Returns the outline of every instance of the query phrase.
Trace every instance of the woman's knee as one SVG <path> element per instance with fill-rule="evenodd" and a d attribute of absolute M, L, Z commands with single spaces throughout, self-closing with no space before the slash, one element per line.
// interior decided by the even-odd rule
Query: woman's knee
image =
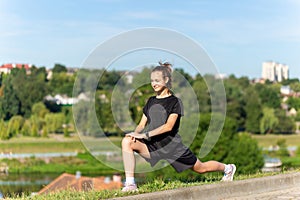
<path fill-rule="evenodd" d="M 122 140 L 122 146 L 123 150 L 125 148 L 131 148 L 132 142 L 132 141 L 131 137 L 124 137 Z"/>
<path fill-rule="evenodd" d="M 206 169 L 205 164 L 198 160 L 197 161 L 193 167 L 192 170 L 199 173 L 205 173 L 206 171 Z"/>

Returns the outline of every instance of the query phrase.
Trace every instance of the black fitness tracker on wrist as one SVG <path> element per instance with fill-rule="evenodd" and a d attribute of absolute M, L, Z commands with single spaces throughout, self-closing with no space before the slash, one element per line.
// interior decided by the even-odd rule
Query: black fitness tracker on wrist
<path fill-rule="evenodd" d="M 145 134 L 147 138 L 148 141 L 152 140 L 151 139 L 149 135 L 149 132 L 146 132 Z"/>

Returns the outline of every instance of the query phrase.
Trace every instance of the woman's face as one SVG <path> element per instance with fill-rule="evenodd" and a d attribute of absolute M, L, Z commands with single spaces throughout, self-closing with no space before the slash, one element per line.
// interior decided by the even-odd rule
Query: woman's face
<path fill-rule="evenodd" d="M 155 92 L 159 92 L 163 91 L 166 87 L 166 84 L 168 80 L 168 78 L 164 79 L 163 74 L 161 71 L 155 71 L 151 73 L 151 85 Z"/>

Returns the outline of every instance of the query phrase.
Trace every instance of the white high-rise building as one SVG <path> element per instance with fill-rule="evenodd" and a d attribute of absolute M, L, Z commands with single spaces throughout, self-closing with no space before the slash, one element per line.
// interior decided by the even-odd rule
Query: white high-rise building
<path fill-rule="evenodd" d="M 280 82 L 284 80 L 289 79 L 289 67 L 286 65 L 280 63 L 272 62 L 274 61 L 271 61 L 267 62 L 263 62 L 262 67 L 262 78 L 268 80 L 278 82 Z"/>

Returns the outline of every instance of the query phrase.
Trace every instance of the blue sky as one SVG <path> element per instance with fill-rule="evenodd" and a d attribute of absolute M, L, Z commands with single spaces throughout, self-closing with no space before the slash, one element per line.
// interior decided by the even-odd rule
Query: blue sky
<path fill-rule="evenodd" d="M 238 77 L 245 76 L 252 78 L 257 78 L 261 76 L 261 70 L 262 62 L 271 60 L 289 65 L 291 78 L 300 78 L 300 0 L 258 0 L 246 1 L 230 0 L 220 1 L 214 0 L 184 1 L 176 0 L 172 1 L 96 0 L 18 0 L 0 0 L 0 64 L 7 63 L 31 63 L 37 66 L 53 67 L 56 62 L 72 67 L 80 67 L 91 51 L 101 43 L 122 32 L 145 27 L 156 27 L 165 28 L 177 31 L 193 39 L 203 47 L 216 65 L 220 73 L 234 74 Z"/>

